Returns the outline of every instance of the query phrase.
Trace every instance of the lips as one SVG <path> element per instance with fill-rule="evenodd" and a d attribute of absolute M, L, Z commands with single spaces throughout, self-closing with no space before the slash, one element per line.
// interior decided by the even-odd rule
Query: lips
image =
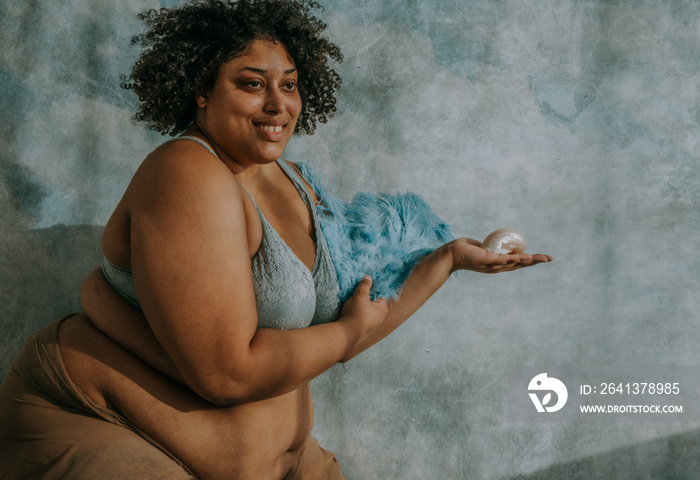
<path fill-rule="evenodd" d="M 263 137 L 269 141 L 279 141 L 284 138 L 287 122 L 278 120 L 279 121 L 270 120 L 262 122 L 253 122 L 253 124 L 256 128 L 261 133 Z"/>

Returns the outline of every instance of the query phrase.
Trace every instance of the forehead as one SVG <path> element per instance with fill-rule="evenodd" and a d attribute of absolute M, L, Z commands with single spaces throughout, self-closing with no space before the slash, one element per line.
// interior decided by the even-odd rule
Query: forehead
<path fill-rule="evenodd" d="M 241 67 L 239 68 L 251 67 L 269 70 L 274 67 L 284 71 L 290 70 L 295 68 L 295 62 L 283 44 L 279 42 L 267 40 L 257 40 L 250 43 L 241 54 L 235 57 L 225 64 L 234 67 Z"/>

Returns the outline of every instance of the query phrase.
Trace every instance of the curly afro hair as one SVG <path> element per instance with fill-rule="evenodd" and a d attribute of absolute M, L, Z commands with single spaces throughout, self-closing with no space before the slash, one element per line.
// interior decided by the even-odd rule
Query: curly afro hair
<path fill-rule="evenodd" d="M 313 134 L 317 122 L 326 123 L 336 110 L 335 93 L 341 82 L 340 76 L 329 66 L 329 60 L 342 61 L 340 49 L 321 35 L 327 26 L 311 15 L 311 10 L 323 8 L 315 2 L 306 0 L 193 0 L 185 6 L 149 11 L 138 16 L 149 27 L 147 32 L 132 38 L 132 44 L 137 44 L 144 48 L 129 77 L 123 77 L 122 87 L 134 90 L 140 101 L 134 120 L 146 122 L 150 128 L 163 134 L 174 136 L 184 131 L 193 123 L 196 110 L 195 95 L 209 92 L 215 85 L 222 65 L 245 52 L 248 46 L 256 40 L 269 40 L 281 43 L 293 58 L 298 72 L 298 88 L 302 102 L 302 109 L 294 133 Z"/>

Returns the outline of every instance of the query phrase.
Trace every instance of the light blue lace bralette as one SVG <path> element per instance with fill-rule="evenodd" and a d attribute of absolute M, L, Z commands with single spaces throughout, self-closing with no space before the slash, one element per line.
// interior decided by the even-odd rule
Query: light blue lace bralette
<path fill-rule="evenodd" d="M 251 261 L 259 328 L 295 329 L 336 320 L 339 314 L 341 306 L 339 298 L 340 292 L 337 275 L 321 227 L 317 210 L 309 193 L 294 168 L 281 159 L 276 162 L 294 185 L 311 213 L 314 227 L 316 246 L 316 259 L 311 271 L 305 266 L 268 222 L 252 196 L 248 193 L 256 207 L 263 227 L 263 233 L 261 245 Z M 102 265 L 102 271 L 109 282 L 121 295 L 134 304 L 139 306 L 134 287 L 132 272 L 118 267 L 105 258 Z M 174 140 L 186 139 L 197 142 L 216 155 L 209 145 L 195 137 L 184 136 Z"/>

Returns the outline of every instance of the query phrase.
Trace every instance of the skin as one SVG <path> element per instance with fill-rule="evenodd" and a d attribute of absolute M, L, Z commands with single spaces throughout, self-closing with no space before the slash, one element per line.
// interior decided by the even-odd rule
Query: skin
<path fill-rule="evenodd" d="M 347 361 L 387 336 L 421 306 L 458 268 L 487 273 L 509 271 L 552 260 L 546 255 L 499 255 L 483 250 L 475 239 L 459 239 L 434 251 L 415 268 L 398 301 L 369 300 L 370 279 L 364 279 L 336 322 L 295 330 L 258 329 L 250 261 L 262 242 L 262 226 L 254 205 L 241 186 L 253 195 L 264 215 L 298 258 L 310 269 L 316 256 L 315 234 L 309 211 L 293 185 L 276 163 L 290 139 L 301 108 L 294 63 L 282 45 L 258 40 L 238 57 L 223 65 L 213 90 L 197 97 L 196 124 L 185 134 L 199 137 L 215 150 L 219 159 L 191 140 L 165 143 L 145 159 L 105 228 L 102 245 L 105 256 L 120 267 L 131 269 L 142 312 L 129 304 L 111 289 L 97 269 L 87 278 L 81 294 L 85 312 L 64 322 L 58 336 L 64 363 L 76 386 L 95 402 L 118 411 L 180 458 L 200 479 L 283 479 L 311 434 L 314 416 L 308 381 L 337 363 Z"/>

